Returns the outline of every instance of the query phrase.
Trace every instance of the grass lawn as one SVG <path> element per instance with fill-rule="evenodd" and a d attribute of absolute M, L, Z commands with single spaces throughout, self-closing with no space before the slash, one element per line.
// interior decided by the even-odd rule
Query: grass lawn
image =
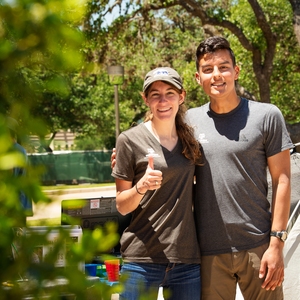
<path fill-rule="evenodd" d="M 61 218 L 59 217 L 60 218 L 55 218 L 41 219 L 31 220 L 27 220 L 26 224 L 28 225 L 26 226 L 60 226 L 61 224 Z"/>
<path fill-rule="evenodd" d="M 47 190 L 55 190 L 72 189 L 92 188 L 99 187 L 113 186 L 116 184 L 114 183 L 101 183 L 97 184 L 88 184 L 70 185 L 64 185 L 46 186 L 42 186 L 42 190 L 46 191 Z"/>

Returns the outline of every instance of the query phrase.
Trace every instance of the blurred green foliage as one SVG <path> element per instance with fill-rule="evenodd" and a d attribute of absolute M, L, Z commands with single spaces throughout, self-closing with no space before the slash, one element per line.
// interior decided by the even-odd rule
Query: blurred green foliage
<path fill-rule="evenodd" d="M 49 241 L 47 233 L 37 235 L 25 224 L 26 214 L 19 201 L 19 192 L 23 191 L 35 203 L 42 202 L 50 204 L 51 200 L 44 194 L 39 180 L 44 168 L 28 166 L 23 156 L 14 149 L 7 122 L 7 116 L 14 118 L 19 124 L 17 131 L 18 141 L 24 141 L 29 134 L 34 133 L 42 137 L 47 133 L 47 124 L 42 116 L 42 108 L 40 104 L 51 95 L 59 95 L 59 99 L 67 98 L 70 88 L 67 74 L 79 72 L 83 67 L 84 60 L 80 49 L 85 40 L 80 27 L 86 8 L 86 0 L 11 0 L 9 1 L 0 1 L 0 236 L 0 299 L 61 299 L 63 295 L 69 295 L 70 299 L 110 299 L 111 293 L 120 291 L 121 285 L 111 287 L 99 281 L 91 282 L 78 265 L 89 260 L 96 254 L 101 255 L 113 247 L 119 239 L 115 224 L 109 224 L 104 228 L 98 228 L 90 232 L 85 232 L 78 243 L 72 243 L 68 230 L 59 226 L 56 241 Z M 36 260 L 36 251 L 42 245 L 50 248 L 47 254 L 42 260 Z M 56 263 L 59 256 L 65 251 L 68 244 L 65 267 L 57 267 Z M 14 177 L 12 170 L 15 166 L 25 168 L 27 176 Z"/>

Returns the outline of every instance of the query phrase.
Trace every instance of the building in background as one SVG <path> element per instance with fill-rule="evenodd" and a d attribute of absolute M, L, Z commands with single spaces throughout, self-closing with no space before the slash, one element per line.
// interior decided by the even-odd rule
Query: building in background
<path fill-rule="evenodd" d="M 65 130 L 61 130 L 56 133 L 55 137 L 48 147 L 50 147 L 52 151 L 65 151 L 74 150 L 75 146 L 75 140 L 76 136 L 75 133 L 71 132 L 70 130 L 64 131 Z M 28 145 L 25 146 L 27 150 L 29 153 L 42 152 L 47 152 L 46 149 L 43 151 L 41 151 L 41 145 L 40 140 L 37 136 L 31 135 L 30 138 Z M 50 134 L 46 136 L 46 140 L 50 140 L 51 134 Z"/>

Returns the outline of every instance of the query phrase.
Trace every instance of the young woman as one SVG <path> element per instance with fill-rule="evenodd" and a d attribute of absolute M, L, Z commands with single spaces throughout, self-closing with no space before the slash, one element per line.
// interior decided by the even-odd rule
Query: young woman
<path fill-rule="evenodd" d="M 124 262 L 121 273 L 126 275 L 125 289 L 119 299 L 138 300 L 146 291 L 149 299 L 149 292 L 153 287 L 157 291 L 160 286 L 164 287 L 164 292 L 168 292 L 169 297 L 165 294 L 165 299 L 180 300 L 193 300 L 200 299 L 200 256 L 194 220 L 192 197 L 194 170 L 196 165 L 201 163 L 201 155 L 198 142 L 194 139 L 193 130 L 184 121 L 185 108 L 184 104 L 185 94 L 181 78 L 175 70 L 167 67 L 153 69 L 146 75 L 143 88 L 142 98 L 149 108 L 149 112 L 144 122 L 120 134 L 117 140 L 116 149 L 116 163 L 111 174 L 115 177 L 117 190 L 116 201 L 118 210 L 122 215 L 132 213 L 132 221 L 121 237 L 121 250 Z"/>

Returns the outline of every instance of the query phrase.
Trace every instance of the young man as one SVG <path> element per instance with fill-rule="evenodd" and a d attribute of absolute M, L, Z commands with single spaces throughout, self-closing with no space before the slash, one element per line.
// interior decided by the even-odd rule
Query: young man
<path fill-rule="evenodd" d="M 221 37 L 211 37 L 199 44 L 196 54 L 197 80 L 211 100 L 204 106 L 188 110 L 187 118 L 189 123 L 193 125 L 196 136 L 203 148 L 205 164 L 196 168 L 196 178 L 195 213 L 201 253 L 202 300 L 234 299 L 238 282 L 245 299 L 267 300 L 283 299 L 281 284 L 284 278 L 284 266 L 282 250 L 286 236 L 285 231 L 289 215 L 290 199 L 290 163 L 289 150 L 293 145 L 289 137 L 282 114 L 274 105 L 250 101 L 238 96 L 235 89 L 235 82 L 238 78 L 240 69 L 236 64 L 234 55 L 227 40 Z M 268 166 L 272 179 L 272 209 L 269 213 L 270 206 L 267 198 L 268 186 L 266 170 Z"/>

